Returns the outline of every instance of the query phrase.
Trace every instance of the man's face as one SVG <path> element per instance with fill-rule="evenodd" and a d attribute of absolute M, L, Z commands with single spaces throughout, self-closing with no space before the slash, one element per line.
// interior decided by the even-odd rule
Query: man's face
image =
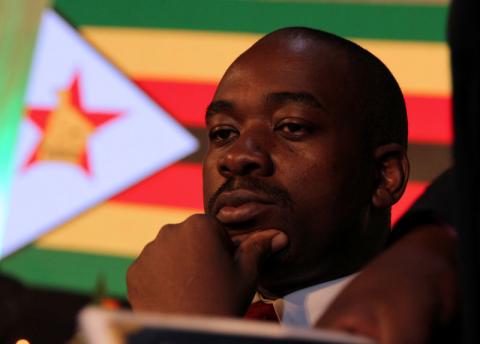
<path fill-rule="evenodd" d="M 353 243 L 364 229 L 367 221 L 373 182 L 371 164 L 366 160 L 361 138 L 360 121 L 354 107 L 353 83 L 349 78 L 349 67 L 345 54 L 301 39 L 286 41 L 273 39 L 255 46 L 237 60 L 223 77 L 207 113 L 207 126 L 210 142 L 203 168 L 205 211 L 219 220 L 234 241 L 241 241 L 249 232 L 274 228 L 282 231 L 290 238 L 287 248 L 269 258 L 261 271 L 259 286 L 270 293 L 281 294 L 335 277 L 347 271 L 361 245 Z"/>

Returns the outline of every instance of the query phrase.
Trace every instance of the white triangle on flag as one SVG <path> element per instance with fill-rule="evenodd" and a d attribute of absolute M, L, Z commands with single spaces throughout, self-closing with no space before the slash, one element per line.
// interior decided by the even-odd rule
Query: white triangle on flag
<path fill-rule="evenodd" d="M 78 76 L 78 91 L 83 108 L 90 112 L 100 113 L 97 118 L 103 113 L 116 113 L 118 116 L 97 128 L 87 139 L 88 171 L 74 164 L 48 159 L 40 159 L 26 166 L 33 152 L 38 148 L 44 134 L 32 120 L 25 118 L 21 126 L 15 157 L 16 171 L 13 180 L 5 230 L 0 254 L 4 257 L 35 239 L 42 234 L 143 179 L 169 164 L 182 158 L 196 150 L 198 145 L 196 139 L 176 122 L 133 83 L 81 37 L 82 36 L 52 10 L 46 10 L 43 16 L 38 36 L 26 97 L 26 108 L 55 109 L 59 107 L 59 91 L 68 89 Z M 56 131 L 56 136 L 69 138 L 69 133 Z"/>

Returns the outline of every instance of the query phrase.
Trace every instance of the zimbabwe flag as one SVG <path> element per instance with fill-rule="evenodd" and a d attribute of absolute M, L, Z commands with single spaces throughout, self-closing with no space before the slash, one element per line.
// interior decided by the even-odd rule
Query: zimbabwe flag
<path fill-rule="evenodd" d="M 393 209 L 393 220 L 397 219 L 432 179 L 450 164 L 450 144 L 452 139 L 450 117 L 450 80 L 448 52 L 444 37 L 447 9 L 445 5 L 435 5 L 294 1 L 228 0 L 143 1 L 111 0 L 57 0 L 52 7 L 77 29 L 85 39 L 200 142 L 197 151 L 144 179 L 100 204 L 85 211 L 1 262 L 1 270 L 14 275 L 28 284 L 92 293 L 99 275 L 106 279 L 108 294 L 125 296 L 125 272 L 131 261 L 164 224 L 179 222 L 191 214 L 202 211 L 201 159 L 207 145 L 204 124 L 204 112 L 225 69 L 237 56 L 263 34 L 283 26 L 309 26 L 325 30 L 352 39 L 382 59 L 397 78 L 405 94 L 409 117 L 411 180 L 402 201 Z M 66 89 L 74 93 L 77 79 L 73 79 Z"/>

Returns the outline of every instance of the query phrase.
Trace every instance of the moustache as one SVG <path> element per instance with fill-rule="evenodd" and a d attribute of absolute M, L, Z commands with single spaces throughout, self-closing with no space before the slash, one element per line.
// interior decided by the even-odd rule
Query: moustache
<path fill-rule="evenodd" d="M 236 177 L 232 177 L 227 179 L 209 199 L 207 206 L 207 214 L 214 215 L 213 212 L 214 206 L 219 196 L 224 192 L 232 191 L 242 189 L 261 193 L 267 196 L 275 203 L 285 207 L 290 207 L 293 205 L 293 201 L 290 196 L 287 190 L 278 186 L 271 184 L 259 179 L 250 177 L 244 177 L 240 178 Z"/>

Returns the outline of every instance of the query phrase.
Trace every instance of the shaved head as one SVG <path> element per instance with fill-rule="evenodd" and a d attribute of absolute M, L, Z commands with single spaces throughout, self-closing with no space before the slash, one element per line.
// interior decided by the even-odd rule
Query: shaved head
<path fill-rule="evenodd" d="M 341 37 L 324 31 L 303 27 L 290 27 L 280 29 L 269 33 L 258 41 L 235 61 L 240 61 L 253 50 L 266 46 L 277 45 L 281 47 L 279 53 L 288 51 L 302 54 L 313 47 L 318 53 L 314 58 L 325 60 L 326 55 L 332 58 L 332 64 L 341 64 L 343 70 L 347 71 L 347 75 L 338 76 L 341 80 L 339 87 L 346 88 L 349 101 L 354 102 L 351 107 L 362 122 L 363 136 L 362 141 L 367 144 L 369 151 L 374 148 L 387 143 L 397 143 L 407 148 L 408 129 L 406 109 L 404 99 L 400 87 L 389 69 L 374 55 L 357 44 Z M 264 67 L 268 68 L 267 60 Z M 236 66 L 233 62 L 232 67 Z"/>

